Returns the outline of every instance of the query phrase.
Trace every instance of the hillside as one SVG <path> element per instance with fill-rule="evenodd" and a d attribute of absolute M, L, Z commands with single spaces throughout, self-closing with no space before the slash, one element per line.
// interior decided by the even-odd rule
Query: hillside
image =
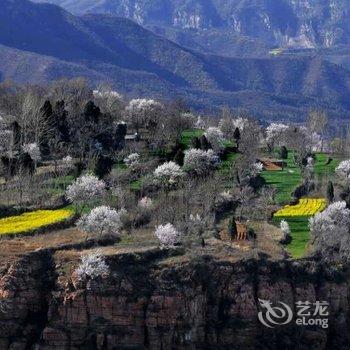
<path fill-rule="evenodd" d="M 341 44 L 349 44 L 350 27 L 348 19 L 350 8 L 347 0 L 282 0 L 278 1 L 270 0 L 210 0 L 204 2 L 200 0 L 191 1 L 185 0 L 123 0 L 119 1 L 109 0 L 98 1 L 84 0 L 50 0 L 50 2 L 56 3 L 77 14 L 92 13 L 106 13 L 130 18 L 143 25 L 157 25 L 196 30 L 221 29 L 232 33 L 259 39 L 266 44 L 271 45 L 309 48 L 320 47 L 331 47 Z M 48 0 L 36 0 L 43 2 Z"/>
<path fill-rule="evenodd" d="M 272 57 L 260 59 L 229 58 L 203 54 L 180 46 L 146 29 L 127 19 L 103 15 L 88 15 L 81 17 L 74 16 L 56 6 L 44 4 L 34 4 L 25 0 L 5 0 L 0 17 L 0 62 L 1 79 L 12 79 L 22 82 L 43 82 L 64 77 L 84 76 L 94 84 L 103 81 L 109 81 L 119 90 L 132 96 L 153 96 L 159 98 L 170 98 L 181 97 L 187 100 L 197 109 L 213 111 L 225 105 L 235 108 L 246 108 L 260 117 L 279 118 L 300 117 L 312 107 L 322 107 L 329 110 L 330 114 L 341 111 L 343 117 L 349 115 L 350 73 L 338 66 L 314 57 Z"/>

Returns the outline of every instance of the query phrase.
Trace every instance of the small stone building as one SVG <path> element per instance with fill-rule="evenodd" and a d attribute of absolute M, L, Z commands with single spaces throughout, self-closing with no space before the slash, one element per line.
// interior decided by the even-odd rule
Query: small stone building
<path fill-rule="evenodd" d="M 236 239 L 239 240 L 247 240 L 248 238 L 248 230 L 247 226 L 241 223 L 236 221 L 237 229 L 237 235 Z"/>

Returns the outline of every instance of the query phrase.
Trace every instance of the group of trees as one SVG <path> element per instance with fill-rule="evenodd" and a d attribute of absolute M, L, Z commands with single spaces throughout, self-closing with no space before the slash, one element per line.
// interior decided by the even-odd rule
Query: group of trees
<path fill-rule="evenodd" d="M 134 228 L 150 222 L 155 228 L 154 233 L 162 247 L 171 247 L 179 244 L 186 235 L 193 234 L 203 242 L 203 233 L 214 226 L 220 212 L 228 208 L 233 214 L 229 223 L 229 232 L 232 237 L 237 233 L 236 220 L 268 220 L 269 207 L 274 204 L 274 191 L 266 185 L 260 175 L 264 166 L 259 160 L 266 149 L 264 156 L 277 157 L 286 160 L 291 150 L 304 178 L 304 183 L 295 193 L 296 199 L 311 190 L 315 178 L 314 153 L 331 147 L 326 136 L 327 119 L 323 112 L 312 111 L 306 125 L 273 123 L 264 128 L 257 120 L 243 114 L 235 117 L 228 109 L 224 109 L 220 121 L 193 115 L 181 101 L 168 103 L 147 99 L 134 99 L 128 100 L 106 85 L 92 91 L 85 81 L 77 80 L 56 82 L 47 88 L 35 87 L 20 87 L 8 84 L 0 84 L 0 150 L 3 172 L 9 191 L 26 188 L 27 183 L 43 182 L 35 168 L 44 164 L 54 165 L 54 178 L 60 178 L 70 174 L 75 180 L 65 188 L 65 197 L 67 201 L 75 204 L 79 214 L 87 207 L 91 212 L 82 216 L 77 223 L 78 228 L 93 237 L 116 236 L 125 228 Z M 330 203 L 341 197 L 345 204 L 331 206 L 319 217 L 310 223 L 317 244 L 326 247 L 325 223 L 334 230 L 335 217 L 345 224 L 350 202 L 349 180 L 350 174 L 350 161 L 343 161 L 337 169 L 337 182 L 328 182 L 326 192 Z M 91 275 L 88 268 L 94 264 L 98 264 L 101 272 L 107 270 L 97 255 L 83 261 L 79 275 Z M 343 257 L 347 254 L 344 243 L 345 231 L 327 242 L 338 247 Z M 218 170 L 223 161 L 227 163 L 227 154 L 235 153 L 235 160 L 228 170 L 229 176 Z M 199 131 L 198 136 L 193 137 L 185 146 L 181 134 L 188 129 Z M 287 242 L 290 238 L 290 226 L 283 220 L 280 227 L 283 234 L 282 241 Z M 142 188 L 131 194 L 130 184 L 142 180 Z M 133 142 L 126 143 L 126 134 L 132 135 Z M 117 165 L 124 170 L 118 173 L 112 168 Z"/>

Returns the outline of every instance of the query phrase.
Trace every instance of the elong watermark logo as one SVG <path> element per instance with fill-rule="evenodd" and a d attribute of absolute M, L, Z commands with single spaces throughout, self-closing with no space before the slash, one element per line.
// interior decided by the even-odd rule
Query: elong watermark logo
<path fill-rule="evenodd" d="M 296 301 L 295 306 L 296 313 L 294 314 L 292 308 L 284 302 L 273 303 L 267 300 L 259 299 L 260 306 L 260 310 L 258 314 L 259 321 L 265 326 L 269 328 L 276 328 L 274 327 L 290 324 L 294 320 L 295 324 L 299 326 L 318 326 L 324 329 L 328 328 L 329 303 L 325 301 L 318 301 L 314 302 L 304 301 Z"/>

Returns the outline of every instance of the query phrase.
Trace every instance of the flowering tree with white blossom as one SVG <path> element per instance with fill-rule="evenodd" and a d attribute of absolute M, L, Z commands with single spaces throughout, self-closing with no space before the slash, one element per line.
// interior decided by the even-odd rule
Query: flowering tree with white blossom
<path fill-rule="evenodd" d="M 99 199 L 104 196 L 106 190 L 106 186 L 105 182 L 92 175 L 83 175 L 74 181 L 75 182 L 69 186 L 66 191 L 66 198 L 71 202 L 78 204 L 85 204 L 86 202 L 90 202 L 94 200 Z"/>
<path fill-rule="evenodd" d="M 266 129 L 266 141 L 270 148 L 271 149 L 276 146 L 285 146 L 286 140 L 286 134 L 291 126 L 285 124 L 279 123 L 271 123 Z"/>
<path fill-rule="evenodd" d="M 281 220 L 280 225 L 281 230 L 283 235 L 281 241 L 283 243 L 287 243 L 289 240 L 291 236 L 291 230 L 289 225 L 287 221 L 285 220 Z"/>
<path fill-rule="evenodd" d="M 171 224 L 169 223 L 165 225 L 160 225 L 156 227 L 155 234 L 159 241 L 162 248 L 168 248 L 173 247 L 181 242 L 181 236 L 180 232 Z"/>
<path fill-rule="evenodd" d="M 224 136 L 222 131 L 217 127 L 209 127 L 204 134 L 207 139 L 215 152 L 217 152 L 221 151 L 224 147 Z"/>
<path fill-rule="evenodd" d="M 213 150 L 204 151 L 199 149 L 191 149 L 186 151 L 185 152 L 184 163 L 184 167 L 186 171 L 199 175 L 203 175 L 208 173 L 218 167 L 219 163 L 219 157 L 215 154 Z"/>
<path fill-rule="evenodd" d="M 108 265 L 106 263 L 105 259 L 102 255 L 100 251 L 97 251 L 81 256 L 81 263 L 75 271 L 77 277 L 80 281 L 84 281 L 91 280 L 101 277 L 106 277 L 110 272 Z"/>
<path fill-rule="evenodd" d="M 153 174 L 156 181 L 157 182 L 166 188 L 166 189 L 174 185 L 184 176 L 184 172 L 182 171 L 180 166 L 174 162 L 170 161 L 163 164 L 159 166 L 155 169 L 154 174 Z"/>
<path fill-rule="evenodd" d="M 122 227 L 122 217 L 127 212 L 123 209 L 116 211 L 116 210 L 106 206 L 95 207 L 89 214 L 83 216 L 76 224 L 78 229 L 88 234 L 88 235 L 101 237 L 106 236 L 118 236 Z"/>
<path fill-rule="evenodd" d="M 147 126 L 151 121 L 156 122 L 157 117 L 159 113 L 163 108 L 162 104 L 152 99 L 134 99 L 130 101 L 125 110 L 128 119 L 137 131 L 143 126 Z"/>
<path fill-rule="evenodd" d="M 330 257 L 348 261 L 350 258 L 350 209 L 348 209 L 345 201 L 341 201 L 330 204 L 323 212 L 317 214 L 309 220 L 309 227 L 314 238 L 314 242 L 317 251 L 321 252 L 322 255 L 327 258 Z"/>
<path fill-rule="evenodd" d="M 41 154 L 39 145 L 36 143 L 31 143 L 27 144 L 22 145 L 22 149 L 24 153 L 28 153 L 31 158 L 35 163 L 41 160 Z"/>
<path fill-rule="evenodd" d="M 195 124 L 195 128 L 203 130 L 204 128 L 205 130 L 206 124 L 202 117 L 200 116 L 199 115 Z"/>
<path fill-rule="evenodd" d="M 122 109 L 124 104 L 123 97 L 121 94 L 116 91 L 113 90 L 109 87 L 100 86 L 99 89 L 93 91 L 93 96 L 95 101 L 100 108 L 104 113 L 109 113 L 114 115 L 118 115 L 121 110 Z"/>
<path fill-rule="evenodd" d="M 124 159 L 124 163 L 129 167 L 135 167 L 138 163 L 139 165 L 140 159 L 140 155 L 137 153 L 132 153 Z"/>
<path fill-rule="evenodd" d="M 143 197 L 138 203 L 138 205 L 140 208 L 148 210 L 153 208 L 154 204 L 152 199 L 148 197 Z"/>
<path fill-rule="evenodd" d="M 345 160 L 341 162 L 340 163 L 336 169 L 335 172 L 336 170 L 337 175 L 345 179 L 350 179 L 350 160 Z"/>

